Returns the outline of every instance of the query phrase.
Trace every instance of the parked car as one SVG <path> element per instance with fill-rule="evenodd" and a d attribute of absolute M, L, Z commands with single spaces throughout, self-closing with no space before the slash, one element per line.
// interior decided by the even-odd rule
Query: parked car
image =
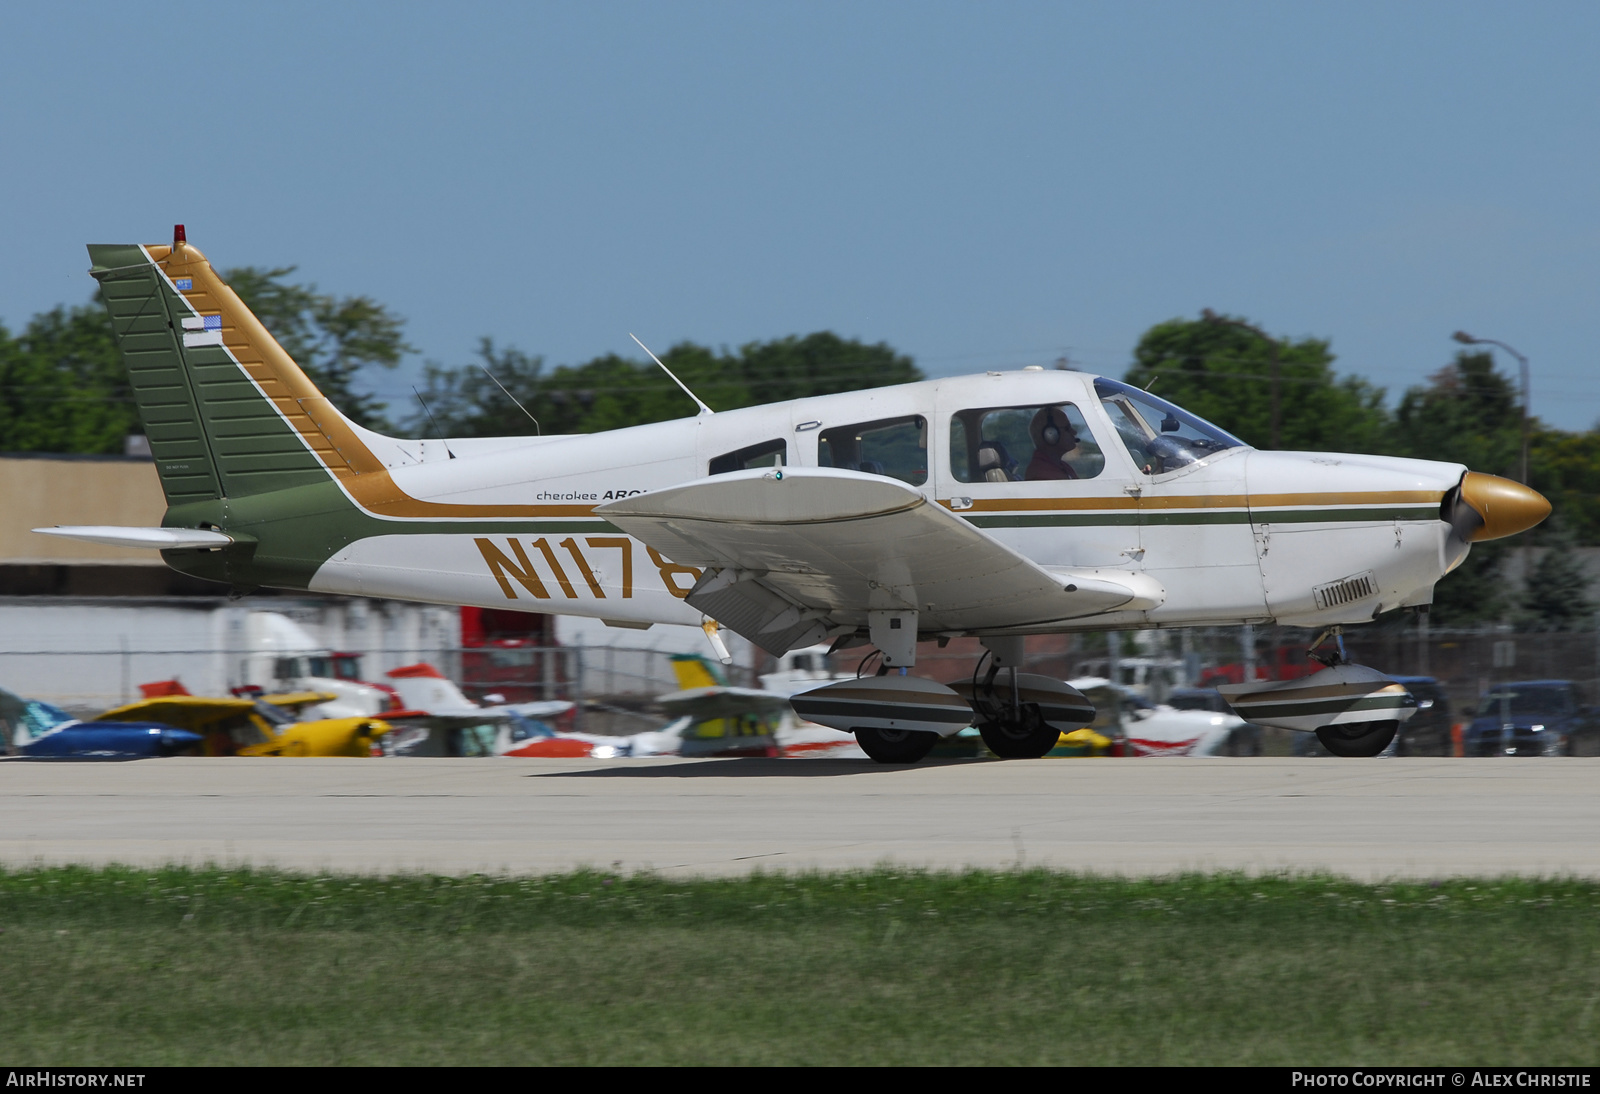
<path fill-rule="evenodd" d="M 1575 683 L 1565 680 L 1538 680 L 1498 684 L 1483 696 L 1476 716 L 1463 735 L 1464 752 L 1467 756 L 1525 755 L 1600 755 L 1600 710 L 1583 704 Z"/>
<path fill-rule="evenodd" d="M 1234 713 L 1222 695 L 1214 688 L 1177 688 L 1170 692 L 1166 701 L 1168 705 L 1178 710 L 1197 711 L 1208 711 L 1230 715 Z M 1225 742 L 1219 747 L 1218 754 L 1233 756 L 1260 756 L 1263 752 L 1263 727 L 1247 722 L 1232 728 Z"/>
<path fill-rule="evenodd" d="M 1433 677 L 1397 676 L 1391 678 L 1406 687 L 1417 700 L 1416 712 L 1402 723 L 1395 740 L 1395 754 L 1402 756 L 1449 756 L 1453 754 L 1451 732 L 1454 721 L 1448 697 L 1440 683 Z"/>

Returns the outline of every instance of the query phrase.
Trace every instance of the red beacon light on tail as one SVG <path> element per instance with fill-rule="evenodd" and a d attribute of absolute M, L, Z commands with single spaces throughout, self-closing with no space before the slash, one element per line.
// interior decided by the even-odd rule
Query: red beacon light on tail
<path fill-rule="evenodd" d="M 173 238 L 174 246 L 181 244 L 186 243 L 186 233 L 184 224 L 175 224 L 173 232 Z"/>

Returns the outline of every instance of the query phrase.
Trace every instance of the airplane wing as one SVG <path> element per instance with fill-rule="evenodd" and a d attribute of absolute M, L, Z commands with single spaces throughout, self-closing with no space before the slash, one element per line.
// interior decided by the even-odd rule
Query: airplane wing
<path fill-rule="evenodd" d="M 200 732 L 232 719 L 246 717 L 254 708 L 254 701 L 246 698 L 215 698 L 184 696 L 167 696 L 137 701 L 108 710 L 96 716 L 92 721 L 152 721 Z"/>
<path fill-rule="evenodd" d="M 573 702 L 560 700 L 546 700 L 517 703 L 502 704 L 484 709 L 502 711 L 525 717 L 543 720 L 553 718 L 572 710 L 574 706 Z"/>
<path fill-rule="evenodd" d="M 334 700 L 339 697 L 334 693 L 325 691 L 304 691 L 284 693 L 267 693 L 259 697 L 261 701 L 277 706 L 293 709 Z"/>
<path fill-rule="evenodd" d="M 485 708 L 474 713 L 438 713 L 415 710 L 407 711 L 385 711 L 380 720 L 399 726 L 420 726 L 445 730 L 468 728 L 483 725 L 497 725 L 510 721 L 512 716 L 508 711 Z"/>
<path fill-rule="evenodd" d="M 831 468 L 755 469 L 719 475 L 597 506 L 594 512 L 678 564 L 706 568 L 686 602 L 774 655 L 816 642 L 837 626 L 865 626 L 868 610 L 919 611 L 918 631 L 1006 631 L 1125 608 L 1155 607 L 1165 595 L 1153 578 L 1127 571 L 1068 571 L 1043 568 L 896 479 Z"/>
<path fill-rule="evenodd" d="M 324 702 L 337 697 L 330 692 L 301 692 L 266 695 L 258 699 L 196 696 L 164 696 L 140 700 L 108 710 L 94 717 L 91 721 L 152 721 L 200 732 L 222 728 L 229 724 L 242 722 L 254 711 L 259 711 L 258 703 L 268 704 L 273 707 L 286 708 L 286 712 L 270 720 L 286 724 L 296 719 L 290 712 L 309 704 Z"/>
<path fill-rule="evenodd" d="M 657 701 L 672 718 L 688 716 L 697 721 L 725 718 L 734 718 L 746 715 L 780 713 L 789 709 L 788 697 L 780 694 L 756 689 L 717 686 L 689 689 L 658 697 Z"/>

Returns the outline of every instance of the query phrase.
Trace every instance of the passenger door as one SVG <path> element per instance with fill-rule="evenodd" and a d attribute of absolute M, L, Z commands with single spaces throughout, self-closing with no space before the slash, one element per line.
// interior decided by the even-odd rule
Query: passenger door
<path fill-rule="evenodd" d="M 992 401 L 963 388 L 960 399 L 942 392 L 935 432 L 939 443 L 932 456 L 937 472 L 937 501 L 1041 565 L 1080 568 L 1141 569 L 1137 500 L 1129 491 L 1134 473 L 1120 450 L 1105 447 L 1105 425 L 1083 411 L 1085 389 L 1047 392 L 1036 401 L 1016 402 L 999 397 L 1004 388 L 998 385 Z"/>

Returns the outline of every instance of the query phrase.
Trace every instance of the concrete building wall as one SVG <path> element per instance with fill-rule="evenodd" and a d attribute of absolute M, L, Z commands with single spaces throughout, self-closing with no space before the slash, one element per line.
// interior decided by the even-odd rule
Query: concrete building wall
<path fill-rule="evenodd" d="M 152 460 L 120 457 L 72 457 L 44 455 L 0 456 L 0 562 L 12 565 L 45 565 L 62 563 L 164 566 L 157 552 L 102 546 L 35 534 L 29 529 L 59 525 L 118 525 L 152 527 L 160 525 L 166 506 Z"/>
<path fill-rule="evenodd" d="M 207 598 L 104 598 L 0 597 L 0 688 L 79 712 L 97 712 L 140 697 L 139 684 L 177 679 L 194 695 L 223 695 L 242 683 L 271 686 L 274 659 L 286 653 L 343 650 L 364 653 L 363 675 L 379 681 L 386 670 L 421 660 L 442 661 L 447 672 L 460 642 L 459 614 L 452 609 L 403 603 L 257 597 L 236 602 Z M 284 628 L 252 627 L 252 615 L 278 613 L 297 623 L 300 637 L 285 637 Z"/>

